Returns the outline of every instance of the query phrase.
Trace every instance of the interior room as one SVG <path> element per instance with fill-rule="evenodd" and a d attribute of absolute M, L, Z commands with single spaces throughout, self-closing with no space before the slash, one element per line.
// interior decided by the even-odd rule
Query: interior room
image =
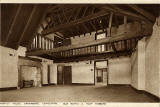
<path fill-rule="evenodd" d="M 160 4 L 50 4 L 22 4 L 1 4 L 1 14 L 0 61 L 0 102 L 159 102 L 160 100 L 160 10 Z"/>

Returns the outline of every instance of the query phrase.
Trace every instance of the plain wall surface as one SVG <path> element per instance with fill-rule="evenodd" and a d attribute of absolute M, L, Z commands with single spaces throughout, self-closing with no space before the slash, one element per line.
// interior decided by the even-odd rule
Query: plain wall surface
<path fill-rule="evenodd" d="M 137 89 L 138 89 L 138 51 L 136 51 L 132 53 L 131 58 L 131 76 L 132 74 L 131 79 L 131 86 Z"/>
<path fill-rule="evenodd" d="M 144 90 L 156 96 L 160 97 L 160 42 L 160 35 L 159 37 L 160 31 L 160 23 L 158 27 L 156 22 L 153 27 L 153 32 L 151 36 L 147 38 L 144 38 L 138 41 L 138 43 L 136 51 L 134 53 L 133 52 L 131 57 L 132 69 L 132 86 L 137 89 L 140 90 Z M 159 19 L 160 21 L 160 18 Z"/>
<path fill-rule="evenodd" d="M 150 92 L 150 93 L 160 97 L 160 68 L 159 70 L 160 62 L 160 50 L 159 52 L 160 48 L 160 16 L 159 19 L 159 27 L 158 24 L 158 19 L 157 21 L 153 27 L 153 31 L 152 36 L 148 39 L 146 41 L 146 55 L 145 57 L 146 61 L 145 59 L 146 75 L 146 81 L 145 88 L 146 86 L 146 91 Z"/>
<path fill-rule="evenodd" d="M 119 57 L 121 58 L 117 58 L 109 59 L 109 82 L 108 80 L 109 84 L 131 84 L 131 67 L 130 58 L 128 57 Z"/>
<path fill-rule="evenodd" d="M 84 62 L 86 61 L 82 62 L 74 63 L 71 64 L 72 68 L 72 83 L 81 83 L 94 84 L 94 65 L 93 61 L 91 65 L 89 62 L 89 61 Z"/>
<path fill-rule="evenodd" d="M 139 90 L 145 90 L 145 71 L 146 73 L 145 68 L 145 38 L 144 38 L 140 40 L 139 39 L 136 51 L 132 53 L 131 58 L 131 64 L 132 78 L 131 85 L 135 88 Z"/>
<path fill-rule="evenodd" d="M 15 87 L 19 86 L 18 85 L 18 58 L 17 51 L 12 49 L 1 46 L 0 47 L 0 88 Z"/>
<path fill-rule="evenodd" d="M 94 84 L 94 61 L 91 61 L 93 63 L 90 63 L 90 61 L 85 61 L 81 61 L 79 62 L 64 63 L 57 63 L 56 66 L 60 65 L 67 66 L 72 66 L 72 83 L 76 83 L 89 84 Z"/>

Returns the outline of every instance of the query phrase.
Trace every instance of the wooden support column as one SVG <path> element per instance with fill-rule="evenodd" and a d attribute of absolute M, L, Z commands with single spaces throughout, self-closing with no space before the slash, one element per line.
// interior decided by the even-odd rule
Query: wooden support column
<path fill-rule="evenodd" d="M 106 32 L 110 35 L 108 36 L 111 36 L 111 28 L 112 24 L 113 12 L 111 12 L 109 20 L 109 24 L 108 29 L 109 27 L 109 32 Z"/>

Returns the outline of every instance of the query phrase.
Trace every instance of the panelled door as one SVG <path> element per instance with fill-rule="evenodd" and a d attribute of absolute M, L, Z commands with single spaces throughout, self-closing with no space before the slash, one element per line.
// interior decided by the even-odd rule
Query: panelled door
<path fill-rule="evenodd" d="M 64 83 L 65 85 L 69 85 L 72 84 L 72 73 L 71 68 L 72 70 L 71 66 L 64 66 Z"/>

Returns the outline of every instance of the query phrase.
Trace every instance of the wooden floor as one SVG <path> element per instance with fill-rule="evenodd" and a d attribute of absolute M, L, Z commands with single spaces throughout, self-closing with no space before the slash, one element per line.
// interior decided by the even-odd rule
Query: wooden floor
<path fill-rule="evenodd" d="M 101 86 L 43 86 L 45 87 L 37 88 L 26 88 L 18 90 L 13 90 L 0 92 L 1 97 L 0 101 L 5 102 L 155 102 L 152 98 L 144 94 L 137 93 L 137 92 L 130 87 L 128 86 L 107 86 L 109 87 Z"/>

